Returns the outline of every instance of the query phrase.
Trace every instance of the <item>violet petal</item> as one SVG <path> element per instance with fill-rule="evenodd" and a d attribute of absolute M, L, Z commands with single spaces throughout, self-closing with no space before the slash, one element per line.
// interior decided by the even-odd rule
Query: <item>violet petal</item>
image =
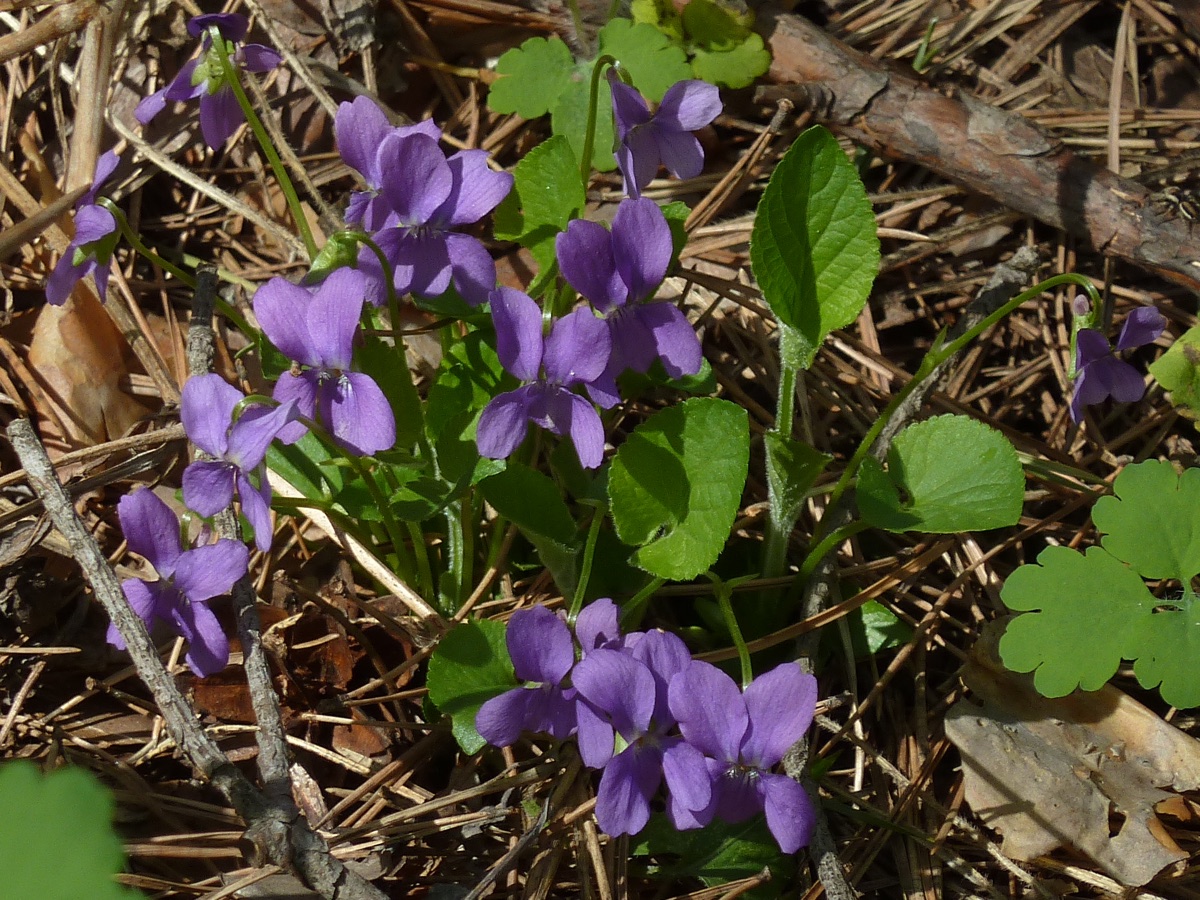
<path fill-rule="evenodd" d="M 569 629 L 555 613 L 542 605 L 514 611 L 507 628 L 506 642 L 516 675 L 521 680 L 559 685 L 574 665 L 574 648 Z"/>
<path fill-rule="evenodd" d="M 189 464 L 184 471 L 182 481 L 184 503 L 201 516 L 208 517 L 215 515 L 230 505 L 233 499 L 235 479 L 234 467 L 229 462 L 197 460 Z"/>
<path fill-rule="evenodd" d="M 768 826 L 783 853 L 790 854 L 807 845 L 811 840 L 816 817 L 810 798 L 802 785 L 783 775 L 765 773 L 759 777 L 758 787 L 765 811 Z"/>
<path fill-rule="evenodd" d="M 253 310 L 263 331 L 271 342 L 288 358 L 309 366 L 321 365 L 322 360 L 311 343 L 307 324 L 308 310 L 312 297 L 308 290 L 292 283 L 284 278 L 276 276 L 257 289 L 253 299 Z M 306 411 L 302 405 L 301 410 L 306 415 L 311 415 L 311 407 Z"/>
<path fill-rule="evenodd" d="M 216 617 L 206 604 L 184 601 L 171 609 L 171 618 L 181 634 L 189 641 L 185 659 L 192 670 L 202 679 L 221 671 L 229 661 L 229 642 Z"/>
<path fill-rule="evenodd" d="M 243 393 L 225 381 L 220 375 L 209 373 L 189 378 L 181 392 L 180 417 L 189 440 L 207 454 L 224 459 L 228 446 L 227 438 L 235 406 L 244 399 Z"/>
<path fill-rule="evenodd" d="M 755 679 L 747 688 L 744 694 L 745 706 L 749 714 L 750 726 L 742 743 L 742 763 L 761 768 L 769 768 L 777 764 L 791 747 L 804 736 L 812 722 L 817 698 L 817 683 L 814 677 L 803 672 L 797 663 L 784 663 Z"/>
<path fill-rule="evenodd" d="M 404 135 L 393 133 L 386 138 L 378 153 L 382 182 L 381 189 L 404 226 L 426 225 L 450 195 L 454 182 L 453 174 L 437 141 L 424 134 L 414 133 Z"/>
<path fill-rule="evenodd" d="M 200 602 L 228 593 L 236 581 L 248 572 L 249 550 L 242 542 L 227 539 L 219 539 L 216 543 L 193 548 L 180 555 L 176 568 L 174 583 L 191 601 Z"/>
<path fill-rule="evenodd" d="M 206 144 L 215 151 L 220 149 L 243 121 L 243 113 L 232 88 L 225 86 L 212 93 L 204 93 L 199 100 L 201 131 Z"/>
<path fill-rule="evenodd" d="M 445 161 L 453 176 L 451 192 L 431 220 L 446 227 L 475 223 L 489 213 L 505 198 L 512 188 L 514 177 L 511 173 L 492 171 L 487 164 L 489 154 L 482 150 L 463 150 L 452 155 Z"/>
<path fill-rule="evenodd" d="M 556 255 L 562 275 L 572 287 L 604 313 L 626 302 L 629 296 L 628 287 L 619 274 L 617 261 L 614 257 L 613 235 L 599 223 L 582 219 L 570 221 L 565 231 L 557 235 L 555 243 Z"/>
<path fill-rule="evenodd" d="M 648 822 L 650 812 L 649 799 L 657 790 L 662 780 L 661 754 L 652 748 L 631 747 L 616 756 L 605 766 L 597 794 L 596 813 L 597 823 L 607 835 L 638 834 Z"/>
<path fill-rule="evenodd" d="M 710 124 L 723 111 L 719 90 L 716 86 L 701 80 L 688 80 L 675 83 L 668 89 L 654 116 L 656 124 L 663 128 L 686 132 L 696 131 Z"/>
<path fill-rule="evenodd" d="M 603 319 L 598 319 L 588 307 L 580 307 L 555 322 L 545 342 L 543 361 L 547 382 L 568 386 L 591 381 L 602 373 L 607 365 L 611 349 L 611 339 L 608 326 Z"/>
<path fill-rule="evenodd" d="M 522 381 L 534 381 L 538 376 L 543 354 L 542 313 L 537 303 L 522 292 L 513 288 L 501 287 L 490 293 L 492 316 L 496 331 L 497 353 L 501 363 L 506 370 Z"/>
<path fill-rule="evenodd" d="M 121 588 L 132 609 L 145 624 L 149 628 L 156 611 L 159 595 L 166 585 L 159 583 L 148 583 L 141 579 L 131 578 L 122 581 Z M 115 624 L 110 622 L 106 634 L 106 642 L 119 650 L 126 650 L 126 644 Z"/>
<path fill-rule="evenodd" d="M 133 490 L 122 497 L 118 503 L 118 517 L 129 548 L 133 552 L 145 558 L 163 578 L 171 578 L 181 554 L 179 520 L 173 511 L 151 490 L 141 487 Z"/>
<path fill-rule="evenodd" d="M 396 425 L 390 402 L 374 380 L 364 373 L 344 372 L 329 393 L 330 401 L 325 424 L 339 444 L 359 455 L 368 456 L 391 449 L 396 441 Z"/>
<path fill-rule="evenodd" d="M 734 763 L 739 760 L 741 744 L 749 725 L 749 717 L 744 699 L 735 682 L 723 671 L 708 663 L 694 660 L 671 680 L 668 692 L 670 710 L 679 723 L 680 729 L 685 739 L 702 753 L 727 763 Z"/>
<path fill-rule="evenodd" d="M 350 268 L 340 268 L 332 272 L 318 288 L 308 304 L 306 312 L 307 343 L 320 365 L 337 369 L 349 369 L 352 361 L 354 338 L 360 320 L 366 292 L 366 280 L 363 272 Z"/>
<path fill-rule="evenodd" d="M 530 702 L 534 691 L 519 687 L 503 693 L 484 702 L 476 714 L 475 726 L 480 735 L 492 746 L 501 747 L 511 746 L 516 743 L 525 727 Z"/>
<path fill-rule="evenodd" d="M 382 179 L 376 159 L 380 148 L 391 127 L 386 115 L 380 107 L 366 96 L 358 96 L 351 102 L 344 102 L 340 104 L 335 115 L 334 128 L 335 141 L 339 152 L 345 163 L 361 174 L 368 185 L 374 188 L 380 188 Z"/>
<path fill-rule="evenodd" d="M 1155 307 L 1139 307 L 1128 315 L 1123 325 L 1115 349 L 1122 351 L 1153 343 L 1165 331 L 1166 319 Z"/>
<path fill-rule="evenodd" d="M 495 262 L 482 242 L 473 236 L 454 233 L 445 233 L 444 238 L 450 263 L 452 280 L 457 291 L 470 306 L 478 306 L 488 301 L 490 292 L 496 288 L 497 276 Z"/>
<path fill-rule="evenodd" d="M 615 729 L 629 741 L 647 732 L 654 708 L 655 694 L 654 676 L 647 667 L 622 651 L 601 648 L 595 650 L 577 663 L 572 673 L 572 682 L 582 697 L 598 709 L 608 714 Z"/>
<path fill-rule="evenodd" d="M 271 485 L 262 472 L 261 486 L 256 489 L 244 473 L 239 473 L 237 477 L 238 493 L 243 514 L 253 529 L 256 547 L 265 554 L 270 548 L 273 535 L 273 529 L 270 513 L 270 503 L 272 495 Z"/>
<path fill-rule="evenodd" d="M 620 203 L 612 224 L 612 254 L 621 277 L 627 286 L 630 300 L 643 300 L 650 296 L 664 279 L 671 260 L 673 247 L 670 229 L 663 213 L 654 201 L 643 198 L 625 200 Z"/>

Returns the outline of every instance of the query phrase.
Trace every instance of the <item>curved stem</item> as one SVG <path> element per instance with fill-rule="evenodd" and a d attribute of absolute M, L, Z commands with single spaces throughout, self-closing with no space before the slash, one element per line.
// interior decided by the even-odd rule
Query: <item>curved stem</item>
<path fill-rule="evenodd" d="M 294 186 L 263 124 L 253 107 L 240 81 L 238 70 L 229 58 L 227 43 L 216 26 L 211 26 L 209 30 L 211 45 L 221 63 L 224 80 L 228 83 L 245 115 L 247 122 L 267 159 L 284 195 L 291 214 L 306 248 L 310 261 L 316 257 L 318 249 Z"/>
<path fill-rule="evenodd" d="M 599 80 L 604 70 L 617 62 L 612 56 L 606 54 L 600 56 L 594 64 L 591 76 L 588 115 L 580 167 L 581 177 L 585 193 L 588 187 L 592 170 L 592 160 L 595 138 L 595 130 L 598 112 Z"/>
<path fill-rule="evenodd" d="M 584 548 L 583 557 L 579 579 L 568 614 L 568 622 L 573 624 L 582 607 L 593 564 L 595 549 L 604 515 L 603 508 L 596 508 L 593 514 Z"/>
<path fill-rule="evenodd" d="M 100 197 L 96 202 L 112 214 L 123 236 L 133 248 L 137 252 L 151 262 L 168 272 L 188 287 L 194 290 L 196 286 L 195 277 L 157 254 L 146 246 L 132 229 L 123 213 L 115 203 L 106 197 Z"/>
<path fill-rule="evenodd" d="M 744 578 L 729 582 L 725 582 L 710 571 L 705 574 L 713 583 L 723 618 L 737 652 L 741 670 L 741 685 L 743 690 L 753 681 L 753 673 L 748 649 L 732 607 L 731 596 L 736 582 L 748 580 Z"/>
<path fill-rule="evenodd" d="M 861 463 L 892 416 L 909 395 L 940 365 L 953 356 L 986 330 L 1027 302 L 1048 290 L 1063 284 L 1077 284 L 1093 298 L 1093 302 L 1099 302 L 1099 295 L 1089 279 L 1077 273 L 1066 273 L 1051 278 L 1018 295 L 951 342 L 943 344 L 940 334 L 912 377 L 893 398 L 871 426 L 843 471 L 828 500 L 827 509 L 835 507 L 856 475 Z M 815 529 L 814 540 L 822 540 L 824 517 Z"/>

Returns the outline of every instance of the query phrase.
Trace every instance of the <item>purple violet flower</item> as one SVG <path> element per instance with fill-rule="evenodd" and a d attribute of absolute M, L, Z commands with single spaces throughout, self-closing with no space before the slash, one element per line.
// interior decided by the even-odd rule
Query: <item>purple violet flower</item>
<path fill-rule="evenodd" d="M 494 172 L 488 167 L 486 151 L 465 149 L 445 158 L 436 138 L 416 127 L 399 134 L 395 129 L 383 139 L 373 162 L 380 178 L 382 195 L 391 210 L 386 219 L 390 226 L 377 233 L 374 238 L 394 268 L 393 281 L 397 291 L 430 298 L 444 293 L 452 282 L 465 301 L 473 306 L 485 302 L 496 285 L 496 266 L 483 243 L 473 236 L 450 231 L 455 227 L 475 223 L 494 209 L 512 188 L 513 176 L 505 172 Z"/>
<path fill-rule="evenodd" d="M 541 311 L 537 303 L 519 290 L 503 287 L 491 292 L 491 308 L 497 336 L 497 353 L 504 368 L 526 384 L 492 399 L 482 413 L 477 426 L 477 444 L 481 456 L 496 459 L 508 457 L 524 440 L 529 421 L 560 436 L 569 435 L 584 468 L 597 468 L 603 459 L 604 435 L 600 416 L 590 402 L 570 389 L 595 379 L 605 370 L 611 347 L 608 327 L 587 308 L 582 307 L 555 321 L 548 336 L 543 339 Z"/>
<path fill-rule="evenodd" d="M 94 275 L 99 299 L 103 302 L 106 298 L 112 255 L 119 237 L 116 219 L 109 211 L 95 202 L 103 185 L 114 172 L 120 161 L 118 154 L 111 149 L 98 159 L 91 188 L 79 199 L 75 214 L 75 235 L 49 277 L 46 286 L 47 301 L 53 305 L 62 305 L 69 297 L 77 283 L 88 275 Z"/>
<path fill-rule="evenodd" d="M 615 154 L 628 196 L 636 199 L 654 177 L 660 165 L 664 165 L 675 177 L 683 179 L 697 177 L 703 169 L 703 150 L 693 132 L 710 124 L 722 111 L 718 87 L 699 80 L 689 80 L 676 83 L 666 93 L 657 111 L 652 116 L 645 100 L 637 90 L 621 81 L 614 70 L 610 68 L 609 75 L 619 146 Z"/>
<path fill-rule="evenodd" d="M 622 200 L 614 217 L 611 232 L 596 222 L 580 219 L 570 221 L 567 230 L 556 237 L 556 254 L 563 277 L 605 316 L 611 333 L 612 352 L 606 370 L 587 387 L 590 397 L 606 409 L 620 401 L 615 379 L 627 369 L 645 373 L 658 358 L 672 379 L 699 372 L 702 362 L 702 350 L 693 329 L 681 311 L 669 301 L 640 303 L 653 294 L 665 276 L 673 254 L 671 232 L 659 205 L 645 198 Z"/>
<path fill-rule="evenodd" d="M 590 767 L 604 769 L 597 794 L 596 815 L 600 828 L 608 835 L 637 834 L 649 821 L 650 801 L 666 776 L 671 799 L 668 811 L 673 820 L 677 812 L 709 805 L 712 788 L 704 778 L 687 777 L 687 771 L 697 767 L 704 771 L 702 754 L 679 737 L 667 734 L 676 724 L 668 706 L 668 684 L 692 662 L 686 646 L 675 634 L 653 631 L 626 637 L 638 639 L 623 649 L 595 649 L 576 665 L 571 678 L 582 702 L 577 705 L 578 730 L 577 735 L 581 758 Z"/>
<path fill-rule="evenodd" d="M 150 489 L 138 488 L 122 498 L 118 505 L 118 515 L 129 549 L 145 558 L 159 574 L 159 580 L 154 582 L 133 578 L 123 581 L 122 588 L 131 606 L 149 628 L 157 618 L 188 641 L 187 663 L 198 676 L 206 677 L 220 671 L 228 662 L 229 642 L 206 601 L 229 592 L 236 581 L 247 572 L 249 552 L 245 544 L 225 539 L 188 550 L 181 548 L 179 519 Z M 109 624 L 107 642 L 118 649 L 125 649 L 125 643 L 114 625 Z"/>
<path fill-rule="evenodd" d="M 275 407 L 255 406 L 248 409 L 234 422 L 235 407 L 246 398 L 241 392 L 215 373 L 190 378 L 182 389 L 181 418 L 190 441 L 215 459 L 195 461 L 188 465 L 183 474 L 183 497 L 186 505 L 202 516 L 211 517 L 231 505 L 236 490 L 242 505 L 242 511 L 253 528 L 258 549 L 265 552 L 270 548 L 272 533 L 270 514 L 271 491 L 263 463 L 269 445 L 283 427 L 296 417 L 295 401 Z M 250 478 L 251 473 L 255 475 L 260 486 L 256 488 Z"/>
<path fill-rule="evenodd" d="M 1104 334 L 1098 330 L 1083 328 L 1076 335 L 1076 374 L 1074 391 L 1070 405 L 1070 416 L 1077 424 L 1083 420 L 1083 406 L 1098 404 L 1110 397 L 1121 403 L 1135 402 L 1143 396 L 1145 387 L 1142 374 L 1133 366 L 1117 357 Z M 1124 323 L 1115 348 L 1118 352 L 1150 344 L 1160 336 L 1166 325 L 1165 318 L 1154 307 L 1141 307 L 1130 313 Z"/>
<path fill-rule="evenodd" d="M 344 102 L 339 105 L 335 118 L 334 129 L 336 143 L 343 160 L 363 177 L 368 187 L 368 191 L 353 191 L 344 218 L 349 225 L 361 225 L 367 232 L 374 232 L 389 224 L 388 218 L 392 213 L 387 201 L 380 193 L 386 178 L 385 170 L 380 161 L 380 152 L 389 135 L 405 136 L 416 134 L 423 134 L 435 141 L 440 141 L 442 135 L 440 129 L 432 119 L 409 126 L 392 126 L 383 110 L 366 96 L 358 96 L 351 102 Z"/>
<path fill-rule="evenodd" d="M 754 680 L 743 693 L 729 676 L 710 664 L 693 661 L 670 681 L 669 706 L 687 742 L 705 755 L 704 766 L 678 770 L 676 777 L 692 783 L 681 794 L 694 820 L 679 827 L 699 827 L 708 823 L 714 815 L 733 824 L 765 810 L 768 826 L 784 853 L 793 853 L 808 843 L 816 817 L 804 786 L 783 775 L 771 772 L 792 745 L 806 733 L 814 716 L 817 693 L 816 680 L 794 663 L 785 663 Z M 704 805 L 692 805 L 687 793 L 699 798 L 705 792 L 701 781 L 709 786 L 712 798 Z"/>
<path fill-rule="evenodd" d="M 250 26 L 246 17 L 235 13 L 197 15 L 187 23 L 190 36 L 201 38 L 202 55 L 184 64 L 170 84 L 142 100 L 135 110 L 135 118 L 145 126 L 166 107 L 168 101 L 182 102 L 199 98 L 201 131 L 207 145 L 214 150 L 219 149 L 243 121 L 244 117 L 232 87 L 227 80 L 220 60 L 211 44 L 209 28 L 215 25 L 226 42 L 226 51 L 234 68 L 254 73 L 268 72 L 280 64 L 282 57 L 275 50 L 257 43 L 241 44 Z"/>
<path fill-rule="evenodd" d="M 482 737 L 494 746 L 508 746 L 515 743 L 522 731 L 543 732 L 561 740 L 574 733 L 576 725 L 575 690 L 562 684 L 575 664 L 575 648 L 570 631 L 562 619 L 544 606 L 514 611 L 506 631 L 506 642 L 517 678 L 528 683 L 487 700 L 477 712 L 476 727 Z"/>
<path fill-rule="evenodd" d="M 300 365 L 278 380 L 273 396 L 282 406 L 293 400 L 300 415 L 320 421 L 339 444 L 357 455 L 369 455 L 393 448 L 397 436 L 394 415 L 388 400 L 371 376 L 350 370 L 354 339 L 363 307 L 366 277 L 356 270 L 342 268 L 334 271 L 313 293 L 280 277 L 273 278 L 257 290 L 252 307 L 265 334 L 282 353 Z M 304 434 L 303 426 L 293 422 L 282 429 L 278 435 L 283 442 L 293 442 Z"/>

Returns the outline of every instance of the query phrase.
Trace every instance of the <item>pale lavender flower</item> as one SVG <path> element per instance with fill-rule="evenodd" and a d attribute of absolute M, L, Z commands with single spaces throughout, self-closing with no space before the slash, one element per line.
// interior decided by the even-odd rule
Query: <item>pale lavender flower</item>
<path fill-rule="evenodd" d="M 409 126 L 392 126 L 383 110 L 375 102 L 364 96 L 360 96 L 351 101 L 339 104 L 334 123 L 335 140 L 342 159 L 362 176 L 368 187 L 368 191 L 355 191 L 351 193 L 345 219 L 348 224 L 359 225 L 368 232 L 374 232 L 389 224 L 388 218 L 394 216 L 386 199 L 380 193 L 386 178 L 386 169 L 380 164 L 380 153 L 388 136 L 422 134 L 437 142 L 441 137 L 441 130 L 432 119 Z"/>
<path fill-rule="evenodd" d="M 67 300 L 77 283 L 89 274 L 94 276 L 99 300 L 105 301 L 113 253 L 119 236 L 116 219 L 110 211 L 95 202 L 103 185 L 114 172 L 120 161 L 117 152 L 110 150 L 98 159 L 91 188 L 79 199 L 75 214 L 75 235 L 46 282 L 46 299 L 53 305 L 62 305 Z"/>
<path fill-rule="evenodd" d="M 668 685 L 692 660 L 685 644 L 675 635 L 658 631 L 626 636 L 627 644 L 622 650 L 602 648 L 591 651 L 576 665 L 571 678 L 581 700 L 577 707 L 577 738 L 581 757 L 587 766 L 604 769 L 597 794 L 596 815 L 600 828 L 608 835 L 637 834 L 649 820 L 651 800 L 665 778 L 670 792 L 669 817 L 710 803 L 711 788 L 704 779 L 686 777 L 690 769 L 704 766 L 701 752 L 670 733 L 676 724 L 668 703 Z"/>
<path fill-rule="evenodd" d="M 791 746 L 806 734 L 814 716 L 817 693 L 816 680 L 794 663 L 785 663 L 754 680 L 743 693 L 729 676 L 710 664 L 693 660 L 674 677 L 669 686 L 669 706 L 687 743 L 704 754 L 704 766 L 681 768 L 675 773 L 680 790 L 680 803 L 691 814 L 678 817 L 677 827 L 701 827 L 715 816 L 733 824 L 765 810 L 767 824 L 783 852 L 791 854 L 809 842 L 816 817 L 804 786 L 786 776 L 771 772 Z M 703 804 L 695 804 L 695 799 L 703 796 L 707 784 L 712 797 Z"/>
<path fill-rule="evenodd" d="M 703 355 L 696 334 L 683 314 L 672 302 L 640 302 L 651 296 L 665 276 L 673 254 L 670 229 L 660 208 L 651 200 L 643 198 L 622 200 L 614 217 L 611 232 L 596 222 L 576 218 L 556 239 L 556 254 L 563 277 L 605 316 L 610 328 L 612 351 L 606 370 L 588 385 L 589 396 L 607 409 L 619 401 L 616 379 L 625 370 L 646 373 L 655 359 L 661 360 L 666 373 L 674 379 L 699 372 Z"/>
<path fill-rule="evenodd" d="M 285 425 L 296 417 L 295 401 L 272 408 L 257 405 L 248 409 L 234 422 L 235 409 L 246 397 L 217 374 L 206 374 L 189 379 L 182 390 L 180 413 L 189 441 L 216 459 L 194 461 L 185 469 L 182 480 L 184 503 L 205 518 L 212 516 L 231 505 L 236 490 L 245 516 L 254 530 L 257 548 L 264 552 L 270 549 L 272 532 L 270 516 L 271 488 L 265 474 L 264 459 L 271 442 Z M 255 487 L 251 474 L 260 486 Z"/>
<path fill-rule="evenodd" d="M 717 87 L 703 81 L 693 80 L 678 82 L 667 91 L 657 111 L 652 115 L 644 98 L 632 87 L 623 83 L 611 68 L 609 76 L 619 146 L 614 155 L 624 179 L 625 191 L 630 197 L 637 198 L 663 164 L 676 178 L 694 178 L 703 170 L 703 150 L 693 132 L 707 126 L 721 113 L 722 105 Z"/>
<path fill-rule="evenodd" d="M 390 403 L 375 381 L 368 375 L 351 371 L 353 344 L 363 306 L 367 280 L 360 271 L 342 268 L 334 271 L 313 293 L 280 277 L 272 278 L 256 292 L 253 309 L 265 334 L 282 353 L 300 365 L 279 378 L 273 396 L 282 406 L 293 400 L 300 415 L 320 421 L 339 444 L 357 455 L 369 455 L 393 448 L 396 437 L 395 419 Z M 278 437 L 286 443 L 298 439 L 304 432 L 298 422 L 283 427 Z"/>
<path fill-rule="evenodd" d="M 381 192 L 390 209 L 387 219 L 389 226 L 376 234 L 375 239 L 393 267 L 393 281 L 396 291 L 430 298 L 444 293 L 452 283 L 466 302 L 474 306 L 485 302 L 496 284 L 496 266 L 485 246 L 477 238 L 450 230 L 479 221 L 500 203 L 512 187 L 513 175 L 489 169 L 485 150 L 463 150 L 446 158 L 434 137 L 413 128 L 404 133 L 392 132 L 384 138 L 373 163 L 381 180 Z"/>
<path fill-rule="evenodd" d="M 1083 420 L 1083 406 L 1097 404 L 1110 397 L 1121 403 L 1135 402 L 1143 396 L 1145 388 L 1142 374 L 1133 366 L 1117 357 L 1104 334 L 1097 330 L 1084 328 L 1079 330 L 1076 337 L 1076 374 L 1074 391 L 1070 405 L 1070 416 L 1077 424 Z M 1131 313 L 1125 320 L 1115 350 L 1119 352 L 1152 343 L 1160 336 L 1166 325 L 1165 318 L 1154 307 L 1141 307 Z"/>
<path fill-rule="evenodd" d="M 206 677 L 221 670 L 228 662 L 229 642 L 206 601 L 229 592 L 236 581 L 247 572 L 249 552 L 245 544 L 223 538 L 215 543 L 186 550 L 181 546 L 179 521 L 175 514 L 150 489 L 138 488 L 122 498 L 118 505 L 118 517 L 130 550 L 145 558 L 159 574 L 159 581 L 149 582 L 135 578 L 124 580 L 122 588 L 131 606 L 149 628 L 158 619 L 188 641 L 186 660 L 197 676 Z M 107 642 L 118 649 L 125 649 L 125 643 L 114 625 L 109 624 Z"/>
<path fill-rule="evenodd" d="M 209 28 L 215 26 L 226 42 L 226 50 L 235 69 L 256 73 L 268 72 L 280 64 L 282 57 L 273 49 L 257 43 L 242 44 L 249 24 L 245 16 L 233 13 L 194 16 L 188 23 L 188 33 L 201 39 L 202 55 L 184 64 L 170 84 L 142 100 L 135 110 L 135 118 L 144 126 L 165 109 L 168 101 L 182 102 L 199 98 L 201 130 L 207 145 L 214 150 L 219 149 L 244 120 L 243 113 L 210 39 Z"/>
<path fill-rule="evenodd" d="M 492 399 L 481 415 L 477 428 L 477 445 L 481 456 L 497 459 L 508 457 L 524 440 L 529 421 L 560 436 L 570 436 L 584 468 L 598 468 L 603 458 L 604 434 L 599 414 L 588 400 L 572 392 L 572 388 L 598 377 L 604 370 L 612 346 L 607 325 L 583 307 L 555 321 L 548 336 L 543 338 L 541 310 L 536 302 L 520 291 L 503 287 L 491 292 L 491 308 L 497 336 L 497 353 L 504 368 L 527 384 Z"/>

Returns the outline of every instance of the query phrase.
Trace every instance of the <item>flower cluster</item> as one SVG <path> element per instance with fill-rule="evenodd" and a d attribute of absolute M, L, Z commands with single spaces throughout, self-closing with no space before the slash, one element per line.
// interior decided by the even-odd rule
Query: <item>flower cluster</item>
<path fill-rule="evenodd" d="M 700 828 L 717 819 L 736 824 L 762 811 L 781 850 L 790 854 L 809 842 L 815 815 L 804 786 L 772 770 L 809 728 L 816 708 L 817 681 L 793 663 L 783 664 L 754 680 L 743 692 L 721 669 L 693 659 L 680 638 L 660 630 L 620 635 L 617 606 L 605 598 L 586 607 L 577 618 L 573 634 L 564 621 L 543 606 L 515 612 L 505 636 L 516 677 L 526 683 L 485 702 L 475 718 L 478 733 L 494 746 L 509 746 L 525 731 L 546 733 L 560 740 L 574 737 L 585 765 L 602 770 L 595 813 L 601 829 L 611 835 L 638 834 L 650 818 L 651 802 L 665 782 L 667 790 L 666 813 L 676 829 Z"/>
<path fill-rule="evenodd" d="M 367 230 L 384 254 L 392 271 L 384 273 L 374 252 L 365 248 L 360 252 L 359 266 L 375 283 L 369 297 L 380 303 L 386 295 L 386 280 L 389 276 L 397 293 L 433 297 L 444 293 L 452 283 L 467 304 L 483 304 L 496 284 L 496 266 L 485 246 L 475 237 L 452 229 L 476 223 L 493 210 L 512 189 L 513 175 L 490 170 L 486 151 L 465 149 L 447 157 L 439 147 L 441 132 L 431 120 L 408 127 L 392 127 L 383 111 L 369 99 L 362 97 L 340 106 L 334 120 L 337 144 L 344 161 L 362 175 L 369 189 L 352 195 L 346 215 L 347 221 Z"/>
<path fill-rule="evenodd" d="M 659 205 L 639 194 L 663 162 L 678 177 L 698 175 L 703 163 L 703 151 L 691 131 L 709 124 L 722 108 L 716 87 L 697 81 L 680 82 L 668 91 L 657 113 L 651 115 L 644 99 L 632 88 L 612 78 L 614 113 L 621 142 L 617 155 L 629 196 L 619 204 L 610 229 L 585 219 L 574 219 L 556 239 L 556 259 L 563 278 L 591 306 L 582 306 L 549 323 L 544 338 L 541 311 L 531 297 L 505 287 L 490 294 L 498 352 L 505 369 L 524 383 L 519 389 L 496 396 L 480 417 L 476 438 L 481 456 L 505 458 L 523 442 L 527 421 L 572 440 L 584 468 L 597 468 L 603 459 L 603 426 L 597 411 L 572 389 L 581 385 L 596 405 L 607 410 L 620 402 L 617 379 L 624 372 L 646 373 L 657 359 L 671 378 L 696 374 L 702 367 L 702 352 L 693 328 L 675 304 L 651 299 L 665 277 L 674 254 L 671 230 Z"/>
<path fill-rule="evenodd" d="M 228 663 L 229 643 L 207 601 L 230 591 L 234 583 L 247 571 L 249 552 L 245 544 L 227 539 L 185 550 L 181 544 L 179 520 L 166 504 L 147 488 L 137 488 L 118 503 L 118 517 L 130 550 L 145 558 L 158 573 L 159 580 L 151 582 L 136 578 L 124 580 L 122 589 L 132 608 L 149 627 L 159 620 L 190 642 L 185 659 L 196 674 L 205 677 L 221 670 Z M 115 626 L 110 624 L 107 634 L 107 642 L 118 649 L 125 649 L 125 643 Z"/>
<path fill-rule="evenodd" d="M 1076 335 L 1076 376 L 1074 392 L 1070 404 L 1070 416 L 1075 423 L 1082 422 L 1084 406 L 1099 404 L 1110 397 L 1118 402 L 1125 403 L 1135 402 L 1143 396 L 1145 387 L 1142 375 L 1135 367 L 1117 357 L 1116 353 L 1153 343 L 1162 333 L 1166 324 L 1165 318 L 1154 307 L 1140 307 L 1127 317 L 1121 331 L 1114 351 L 1105 335 L 1099 329 L 1081 328 Z"/>

